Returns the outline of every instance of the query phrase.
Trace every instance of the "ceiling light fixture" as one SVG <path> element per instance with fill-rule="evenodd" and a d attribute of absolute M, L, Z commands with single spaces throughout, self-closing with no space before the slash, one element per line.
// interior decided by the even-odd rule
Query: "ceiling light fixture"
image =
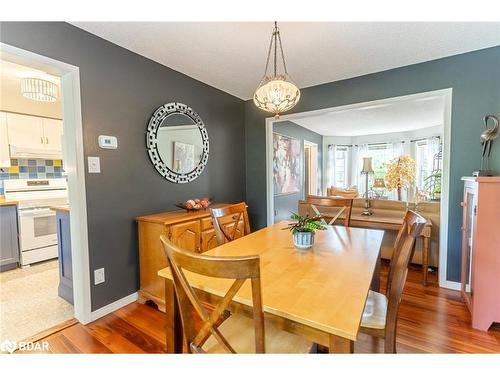
<path fill-rule="evenodd" d="M 43 102 L 55 102 L 58 97 L 58 86 L 54 83 L 43 79 L 37 78 L 23 78 L 21 81 L 21 93 L 23 97 L 33 100 Z"/>
<path fill-rule="evenodd" d="M 266 65 L 264 75 L 258 87 L 255 92 L 253 99 L 256 106 L 261 109 L 275 114 L 275 118 L 279 118 L 279 114 L 293 108 L 298 102 L 300 98 L 300 91 L 290 78 L 287 71 L 279 29 L 276 22 L 275 22 L 267 57 Z M 277 72 L 277 64 L 278 42 L 282 60 L 284 73 L 279 75 Z M 273 75 L 268 75 L 269 63 L 272 49 L 274 58 L 273 71 Z"/>

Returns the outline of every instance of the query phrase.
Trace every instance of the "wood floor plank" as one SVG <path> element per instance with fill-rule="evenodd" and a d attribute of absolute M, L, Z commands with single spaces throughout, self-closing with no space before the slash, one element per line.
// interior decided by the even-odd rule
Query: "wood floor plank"
<path fill-rule="evenodd" d="M 422 278 L 420 267 L 411 266 L 408 275 L 399 312 L 397 331 L 397 353 L 500 353 L 500 324 L 486 332 L 472 329 L 470 313 L 461 299 L 459 292 L 438 287 L 437 272 L 430 272 L 429 277 L 429 286 L 423 287 L 421 283 Z M 165 323 L 165 314 L 152 307 L 137 303 L 133 303 L 86 326 L 78 324 L 64 329 L 43 339 L 49 342 L 50 351 L 54 353 L 164 353 Z M 360 334 L 354 348 L 356 353 L 383 353 L 383 340 Z M 384 261 L 381 268 L 381 285 L 385 286 L 388 264 Z"/>
<path fill-rule="evenodd" d="M 164 314 L 158 313 L 158 310 L 136 303 L 132 303 L 121 309 L 117 310 L 114 314 L 139 330 L 154 338 L 160 342 L 165 344 L 165 330 L 166 320 Z"/>
<path fill-rule="evenodd" d="M 88 332 L 84 326 L 80 324 L 77 324 L 66 329 L 61 332 L 65 338 L 69 340 L 78 350 L 81 353 L 95 354 L 102 353 L 112 353 L 113 351 L 99 340 L 92 334 Z"/>
<path fill-rule="evenodd" d="M 51 353 L 64 354 L 76 353 L 80 353 L 77 347 L 67 338 L 62 334 L 56 334 L 46 339 L 49 344 L 49 349 Z"/>
<path fill-rule="evenodd" d="M 91 323 L 85 327 L 95 337 L 103 343 L 114 352 L 127 353 L 165 353 L 166 349 L 165 344 L 141 330 L 135 327 L 113 313 L 105 316 L 95 322 Z"/>

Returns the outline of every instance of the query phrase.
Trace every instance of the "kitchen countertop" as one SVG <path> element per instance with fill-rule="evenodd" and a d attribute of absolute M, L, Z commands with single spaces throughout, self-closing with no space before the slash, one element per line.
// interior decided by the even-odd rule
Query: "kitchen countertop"
<path fill-rule="evenodd" d="M 5 198 L 2 194 L 0 197 L 0 206 L 17 205 L 18 203 L 17 201 L 13 201 L 5 200 Z"/>
<path fill-rule="evenodd" d="M 58 211 L 65 212 L 69 213 L 70 211 L 69 205 L 63 205 L 59 206 L 51 206 L 48 208 L 54 211 Z"/>

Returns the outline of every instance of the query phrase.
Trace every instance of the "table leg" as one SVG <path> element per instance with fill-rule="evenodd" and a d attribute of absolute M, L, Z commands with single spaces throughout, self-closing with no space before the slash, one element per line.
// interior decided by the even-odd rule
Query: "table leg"
<path fill-rule="evenodd" d="M 334 335 L 330 335 L 329 344 L 329 352 L 331 353 L 344 354 L 350 354 L 354 352 L 354 342 L 351 340 L 338 336 Z"/>
<path fill-rule="evenodd" d="M 165 279 L 165 296 L 166 318 L 166 345 L 167 353 L 183 353 L 183 339 L 182 326 L 178 306 L 176 299 L 174 286 L 171 280 Z"/>
<path fill-rule="evenodd" d="M 423 236 L 422 257 L 423 277 L 423 286 L 427 286 L 428 269 L 429 263 L 429 252 L 430 238 L 426 236 L 424 238 Z"/>
<path fill-rule="evenodd" d="M 370 288 L 372 291 L 379 292 L 380 290 L 380 279 L 381 259 L 381 255 L 379 255 L 374 272 Z"/>

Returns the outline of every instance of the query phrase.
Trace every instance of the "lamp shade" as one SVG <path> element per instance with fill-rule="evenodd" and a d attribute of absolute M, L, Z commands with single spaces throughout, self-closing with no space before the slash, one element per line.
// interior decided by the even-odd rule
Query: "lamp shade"
<path fill-rule="evenodd" d="M 280 75 L 273 77 L 265 76 L 254 95 L 254 104 L 259 108 L 277 115 L 290 109 L 296 105 L 300 98 L 300 91 L 296 85 L 291 81 L 287 75 Z"/>
<path fill-rule="evenodd" d="M 375 178 L 373 186 L 375 188 L 385 188 L 385 183 L 383 178 Z"/>
<path fill-rule="evenodd" d="M 21 93 L 23 97 L 33 100 L 43 102 L 55 102 L 58 97 L 58 86 L 53 82 L 38 78 L 23 78 L 21 81 Z"/>
<path fill-rule="evenodd" d="M 367 158 L 363 158 L 363 167 L 361 173 L 365 174 L 368 173 L 374 173 L 373 169 L 372 168 L 372 158 L 370 157 L 365 157 Z"/>

